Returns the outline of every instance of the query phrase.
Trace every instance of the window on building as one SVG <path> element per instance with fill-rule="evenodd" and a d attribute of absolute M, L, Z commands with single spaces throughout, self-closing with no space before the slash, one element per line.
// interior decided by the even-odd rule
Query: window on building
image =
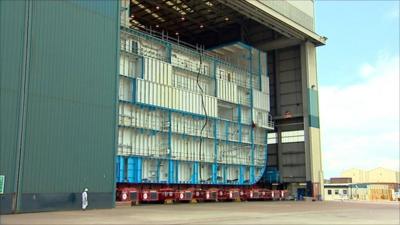
<path fill-rule="evenodd" d="M 347 190 L 344 189 L 343 192 L 344 195 L 347 195 Z"/>
<path fill-rule="evenodd" d="M 331 195 L 332 194 L 332 190 L 328 190 L 328 195 Z"/>
<path fill-rule="evenodd" d="M 300 142 L 304 142 L 304 130 L 298 130 L 296 131 L 289 131 L 281 132 L 281 139 L 282 143 L 287 143 Z"/>
<path fill-rule="evenodd" d="M 339 194 L 339 190 L 335 190 L 335 195 L 338 195 Z"/>
<path fill-rule="evenodd" d="M 268 133 L 268 144 L 276 144 L 277 142 L 277 133 Z"/>

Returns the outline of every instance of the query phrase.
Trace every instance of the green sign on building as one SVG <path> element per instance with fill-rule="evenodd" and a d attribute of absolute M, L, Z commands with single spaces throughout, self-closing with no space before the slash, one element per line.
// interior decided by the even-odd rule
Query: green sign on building
<path fill-rule="evenodd" d="M 4 192 L 5 180 L 5 176 L 4 175 L 0 175 L 0 194 L 3 194 Z"/>

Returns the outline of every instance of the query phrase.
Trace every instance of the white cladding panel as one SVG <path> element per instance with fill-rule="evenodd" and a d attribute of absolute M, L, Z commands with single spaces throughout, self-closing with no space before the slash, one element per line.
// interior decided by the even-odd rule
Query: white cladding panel
<path fill-rule="evenodd" d="M 260 91 L 253 89 L 253 104 L 254 108 L 262 110 L 269 111 L 270 110 L 269 99 L 269 94 L 264 93 Z"/>
<path fill-rule="evenodd" d="M 238 88 L 238 100 L 239 104 L 243 105 L 250 106 L 250 91 L 247 89 L 242 88 Z"/>
<path fill-rule="evenodd" d="M 180 163 L 178 167 L 178 175 L 179 173 L 178 181 L 181 182 L 187 182 L 191 181 L 191 178 L 193 170 L 193 165 L 189 163 Z"/>
<path fill-rule="evenodd" d="M 125 76 L 132 77 L 137 77 L 141 75 L 142 71 L 141 59 L 137 57 L 130 57 L 126 55 L 121 55 L 120 58 L 120 74 Z"/>
<path fill-rule="evenodd" d="M 261 79 L 261 91 L 264 93 L 269 95 L 270 91 L 269 90 L 269 77 L 265 76 L 262 76 Z"/>
<path fill-rule="evenodd" d="M 132 127 L 144 128 L 156 130 L 164 130 L 164 131 L 168 129 L 166 126 L 168 122 L 166 115 L 160 111 L 154 110 L 150 110 L 142 108 L 127 104 L 120 104 L 119 111 L 120 117 L 119 124 L 122 125 Z"/>
<path fill-rule="evenodd" d="M 199 136 L 212 138 L 213 136 L 213 126 L 212 121 L 207 121 L 203 119 L 195 119 L 190 116 L 184 116 L 179 114 L 173 113 L 172 115 L 171 128 L 172 132 L 177 133 L 186 134 L 195 136 Z M 201 130 L 204 125 L 206 125 L 205 126 L 202 132 L 201 131 Z"/>
<path fill-rule="evenodd" d="M 168 148 L 166 137 L 161 134 L 149 133 L 139 131 L 139 130 L 126 127 L 120 127 L 119 132 L 120 136 L 118 145 L 122 147 L 122 153 L 125 155 L 149 156 L 152 157 L 167 157 L 167 146 Z"/>
<path fill-rule="evenodd" d="M 134 40 L 132 40 L 133 51 L 137 47 L 137 51 L 136 52 L 140 55 L 144 55 L 142 56 L 153 58 L 160 59 L 164 60 L 166 57 L 166 49 L 164 45 L 162 44 L 149 41 L 142 38 Z"/>
<path fill-rule="evenodd" d="M 265 166 L 265 147 L 260 145 L 256 145 L 255 148 L 255 165 L 260 166 Z"/>
<path fill-rule="evenodd" d="M 242 142 L 245 143 L 251 143 L 251 130 L 250 126 L 243 126 L 242 129 Z"/>
<path fill-rule="evenodd" d="M 216 77 L 223 80 L 236 83 L 238 85 L 244 87 L 249 87 L 250 85 L 250 77 L 248 73 L 246 71 L 223 64 L 218 64 L 216 70 Z"/>
<path fill-rule="evenodd" d="M 132 101 L 132 83 L 130 79 L 126 78 L 120 77 L 119 82 L 119 99 L 121 100 L 128 101 Z"/>
<path fill-rule="evenodd" d="M 228 128 L 228 139 L 232 141 L 238 141 L 239 139 L 239 129 L 238 124 L 234 123 L 231 123 Z"/>
<path fill-rule="evenodd" d="M 202 164 L 201 163 L 201 168 L 199 172 L 200 175 L 201 173 L 201 177 L 198 178 L 202 180 L 202 181 L 209 180 L 207 179 L 211 180 L 212 178 L 212 167 L 210 165 Z"/>
<path fill-rule="evenodd" d="M 218 162 L 221 163 L 234 164 L 238 164 L 251 165 L 251 149 L 250 145 L 234 145 L 221 142 L 218 147 Z"/>
<path fill-rule="evenodd" d="M 183 139 L 182 136 L 177 135 L 173 135 L 171 141 L 171 148 L 172 158 L 175 160 L 200 161 L 199 160 L 201 156 L 202 161 L 209 162 L 213 162 L 214 156 L 214 144 L 212 140 L 204 138 L 200 146 L 200 140 L 197 138 L 188 137 Z M 201 151 L 199 150 L 201 145 Z"/>
<path fill-rule="evenodd" d="M 153 105 L 164 107 L 168 107 L 172 106 L 172 108 L 197 114 L 207 115 L 213 117 L 217 117 L 217 100 L 214 96 L 203 95 L 195 93 L 177 89 L 173 87 L 159 84 L 147 81 L 140 79 L 136 79 L 137 87 L 136 93 L 138 102 Z M 204 109 L 202 103 L 202 97 L 204 102 Z M 172 97 L 176 97 L 173 100 Z"/>
<path fill-rule="evenodd" d="M 231 181 L 238 180 L 239 176 L 239 168 L 235 167 L 229 167 L 226 169 L 227 179 L 229 181 Z"/>
<path fill-rule="evenodd" d="M 248 108 L 244 108 L 244 106 L 241 110 L 241 122 L 245 124 L 250 124 L 252 123 L 251 118 L 251 110 Z"/>
<path fill-rule="evenodd" d="M 184 70 L 176 69 L 176 67 L 173 71 L 173 80 L 172 82 L 174 87 L 181 89 L 190 91 L 198 93 L 204 93 L 208 95 L 213 95 L 214 93 L 212 89 L 212 85 L 210 83 L 209 78 L 204 78 L 201 74 L 198 78 L 199 78 L 197 83 L 197 79 L 197 75 L 191 72 Z"/>
<path fill-rule="evenodd" d="M 269 118 L 269 113 L 266 111 L 255 109 L 253 111 L 253 118 L 254 122 L 256 125 L 257 126 L 265 128 L 271 128 L 271 124 L 269 124 L 270 119 Z"/>
<path fill-rule="evenodd" d="M 168 161 L 166 160 L 162 160 L 160 164 L 160 170 L 159 168 L 160 173 L 159 176 L 160 182 L 166 182 L 168 179 Z"/>
<path fill-rule="evenodd" d="M 171 64 L 152 58 L 145 57 L 143 58 L 144 62 L 144 75 L 143 79 L 153 82 L 168 85 L 172 85 L 172 68 Z"/>
<path fill-rule="evenodd" d="M 155 182 L 157 178 L 157 161 L 156 161 L 149 159 L 144 159 L 142 163 L 143 164 L 142 169 L 142 179 L 145 180 L 152 182 Z"/>
<path fill-rule="evenodd" d="M 260 145 L 262 145 L 266 143 L 266 137 L 267 133 L 266 130 L 259 127 L 257 127 L 254 131 L 254 143 Z"/>
<path fill-rule="evenodd" d="M 199 56 L 195 57 L 191 55 L 183 53 L 174 49 L 172 51 L 171 63 L 175 66 L 197 73 L 201 72 L 199 73 L 210 76 L 210 64 L 207 60 L 203 59 L 201 61 L 201 65 L 200 62 Z"/>
<path fill-rule="evenodd" d="M 237 86 L 232 82 L 226 81 L 221 79 L 217 79 L 217 97 L 222 100 L 234 103 L 238 103 L 238 93 Z"/>

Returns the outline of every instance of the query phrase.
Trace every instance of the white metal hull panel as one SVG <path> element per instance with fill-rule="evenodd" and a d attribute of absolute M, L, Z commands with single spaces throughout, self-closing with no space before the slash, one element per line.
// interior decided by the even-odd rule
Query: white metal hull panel
<path fill-rule="evenodd" d="M 171 64 L 152 58 L 145 57 L 143 58 L 144 62 L 144 74 L 143 79 L 153 82 L 161 84 L 170 85 L 172 85 L 172 68 Z"/>
<path fill-rule="evenodd" d="M 178 175 L 179 173 L 178 180 L 180 182 L 185 182 L 183 183 L 189 182 L 191 181 L 193 170 L 193 164 L 189 163 L 180 162 L 178 169 Z"/>
<path fill-rule="evenodd" d="M 230 82 L 232 82 L 240 86 L 245 87 L 250 87 L 250 79 L 249 75 L 246 71 L 223 64 L 218 64 L 217 68 L 216 69 L 216 73 L 217 79 L 221 79 Z"/>
<path fill-rule="evenodd" d="M 127 104 L 120 104 L 120 108 L 119 113 L 120 117 L 119 124 L 125 126 L 141 128 L 149 129 L 153 130 L 166 131 L 167 129 L 167 125 L 168 121 L 166 116 L 163 112 L 155 110 L 150 110 Z"/>
<path fill-rule="evenodd" d="M 196 93 L 180 90 L 172 87 L 151 82 L 140 79 L 136 79 L 136 90 L 137 102 L 152 105 L 168 108 L 172 105 L 174 109 L 189 112 L 196 114 L 205 115 L 212 117 L 217 117 L 217 100 L 214 96 L 202 95 Z M 170 98 L 175 96 L 175 99 Z M 204 103 L 204 108 L 203 105 L 203 101 Z"/>
<path fill-rule="evenodd" d="M 173 135 L 171 141 L 171 147 L 172 157 L 174 160 L 193 161 L 198 161 L 209 162 L 213 162 L 214 158 L 214 143 L 208 139 L 203 139 L 200 144 L 200 139 L 191 137 L 183 137 L 179 135 Z"/>
<path fill-rule="evenodd" d="M 257 126 L 262 127 L 267 129 L 271 129 L 273 125 L 269 122 L 272 120 L 268 117 L 270 116 L 268 112 L 266 111 L 254 109 L 253 112 L 253 120 L 256 125 Z"/>
<path fill-rule="evenodd" d="M 269 99 L 269 94 L 264 93 L 260 91 L 253 89 L 253 104 L 254 108 L 261 109 L 259 110 L 264 110 L 269 112 L 270 108 Z"/>
<path fill-rule="evenodd" d="M 195 73 L 199 73 L 209 76 L 210 74 L 210 62 L 203 58 L 202 58 L 201 63 L 200 65 L 200 61 L 199 57 L 195 57 L 191 55 L 187 54 L 185 54 L 181 51 L 173 50 L 172 53 L 171 61 L 172 65 Z"/>
<path fill-rule="evenodd" d="M 266 54 L 241 45 L 229 46 L 227 52 L 235 48 L 242 50 L 227 56 L 232 62 L 228 62 L 209 56 L 200 57 L 195 51 L 179 47 L 174 47 L 173 43 L 167 44 L 160 40 L 154 41 L 144 35 L 129 35 L 129 31 L 123 31 L 121 35 L 120 84 L 119 93 L 120 103 L 119 110 L 118 155 L 140 157 L 142 167 L 137 171 L 142 174 L 139 182 L 148 183 L 156 182 L 179 183 L 207 183 L 214 179 L 227 184 L 237 184 L 241 181 L 248 183 L 262 174 L 266 155 L 266 131 L 271 127 L 269 115 L 269 79 L 267 75 L 267 67 Z M 256 177 L 249 173 L 254 170 Z M 170 49 L 173 53 L 167 57 Z M 213 173 L 213 166 L 218 170 Z M 167 62 L 170 56 L 171 63 Z"/>
<path fill-rule="evenodd" d="M 128 101 L 132 101 L 132 96 L 133 98 L 132 91 L 132 82 L 130 79 L 126 78 L 120 77 L 119 82 L 119 99 L 121 100 Z"/>
<path fill-rule="evenodd" d="M 234 164 L 251 165 L 251 159 L 250 155 L 251 151 L 251 146 L 249 145 L 237 144 L 233 145 L 225 143 L 221 143 L 219 144 L 218 153 L 218 162 L 226 164 Z"/>
<path fill-rule="evenodd" d="M 221 79 L 217 79 L 217 97 L 222 100 L 234 103 L 238 103 L 238 92 L 237 87 L 233 82 L 229 82 Z"/>
<path fill-rule="evenodd" d="M 269 77 L 265 76 L 262 76 L 261 79 L 261 91 L 266 94 L 269 95 Z"/>
<path fill-rule="evenodd" d="M 250 106 L 250 91 L 246 89 L 242 88 L 238 88 L 238 102 L 242 105 Z"/>
<path fill-rule="evenodd" d="M 129 57 L 126 55 L 121 55 L 120 58 L 120 70 L 119 70 L 121 75 L 131 77 L 137 77 L 141 76 L 142 72 L 142 68 L 141 59 L 138 57 Z"/>
<path fill-rule="evenodd" d="M 244 106 L 241 110 L 241 122 L 245 124 L 250 124 L 252 123 L 251 118 L 251 110 L 248 108 L 244 108 Z"/>
<path fill-rule="evenodd" d="M 156 134 L 149 132 L 143 132 L 136 129 L 129 128 L 123 127 L 119 127 L 119 133 L 121 137 L 118 144 L 121 148 L 123 154 L 126 155 L 144 156 L 162 158 L 167 156 L 167 150 L 168 146 L 166 137 L 160 134 Z"/>

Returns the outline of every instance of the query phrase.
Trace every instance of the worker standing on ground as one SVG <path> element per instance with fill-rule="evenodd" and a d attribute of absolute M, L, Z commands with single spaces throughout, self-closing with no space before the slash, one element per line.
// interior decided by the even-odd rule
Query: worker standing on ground
<path fill-rule="evenodd" d="M 88 190 L 89 189 L 85 188 L 82 194 L 82 209 L 85 210 L 87 208 L 88 204 L 88 193 L 87 195 Z"/>

